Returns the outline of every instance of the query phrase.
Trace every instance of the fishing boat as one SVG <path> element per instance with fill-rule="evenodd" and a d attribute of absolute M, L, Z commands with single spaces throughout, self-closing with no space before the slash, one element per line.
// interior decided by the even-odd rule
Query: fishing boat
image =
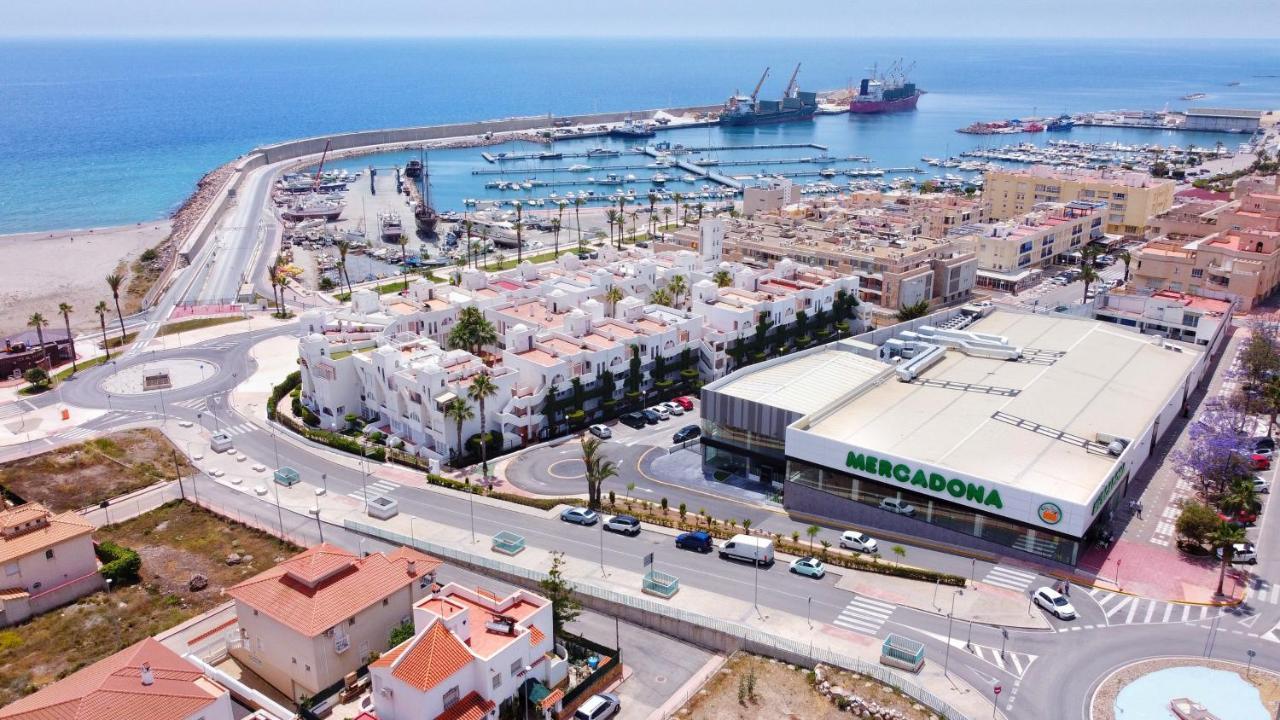
<path fill-rule="evenodd" d="M 1187 698 L 1176 698 L 1170 701 L 1169 706 L 1170 710 L 1181 720 L 1222 720 L 1218 716 L 1208 711 L 1202 704 Z"/>
<path fill-rule="evenodd" d="M 404 169 L 404 174 L 406 177 L 415 179 L 421 176 L 423 169 L 423 163 L 419 160 L 414 159 L 407 162 Z"/>
<path fill-rule="evenodd" d="M 614 137 L 629 138 L 644 138 L 656 136 L 656 131 L 648 124 L 641 122 L 635 122 L 629 114 L 622 124 L 609 130 L 609 135 Z"/>
<path fill-rule="evenodd" d="M 1202 99 L 1208 96 L 1207 94 L 1202 92 L 1197 92 L 1183 95 L 1180 99 L 1187 101 L 1193 101 Z"/>
<path fill-rule="evenodd" d="M 586 157 L 616 157 L 620 155 L 620 151 L 606 148 L 598 147 L 587 150 Z"/>
<path fill-rule="evenodd" d="M 654 174 L 651 178 L 651 183 L 658 185 L 663 185 L 671 178 L 663 173 L 659 172 Z"/>
<path fill-rule="evenodd" d="M 403 227 L 399 213 L 394 212 L 384 212 L 379 214 L 380 238 L 385 242 L 398 242 L 403 233 Z"/>
<path fill-rule="evenodd" d="M 574 164 L 569 167 L 567 171 L 574 172 L 584 172 L 592 170 L 592 166 L 585 164 Z"/>
<path fill-rule="evenodd" d="M 312 195 L 299 199 L 285 208 L 282 212 L 282 219 L 290 221 L 298 221 L 318 218 L 328 221 L 333 221 L 339 218 L 345 207 L 345 203 L 339 199 L 318 195 Z"/>

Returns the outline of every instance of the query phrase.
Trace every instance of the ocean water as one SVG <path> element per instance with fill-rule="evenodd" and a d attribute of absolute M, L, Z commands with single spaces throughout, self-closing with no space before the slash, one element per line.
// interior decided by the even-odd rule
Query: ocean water
<path fill-rule="evenodd" d="M 182 202 L 202 173 L 263 143 L 330 132 L 546 113 L 569 113 L 719 102 L 735 89 L 750 91 L 765 66 L 773 68 L 761 96 L 777 96 L 796 62 L 804 62 L 799 81 L 803 88 L 827 89 L 851 85 L 872 65 L 906 57 L 916 63 L 912 79 L 928 91 L 916 113 L 870 118 L 825 117 L 809 126 L 749 131 L 758 143 L 811 134 L 837 154 L 846 149 L 886 165 L 956 152 L 977 142 L 953 131 L 976 120 L 1103 109 L 1184 107 L 1180 95 L 1205 91 L 1204 106 L 1280 108 L 1280 47 L 1273 42 L 896 40 L 597 40 L 580 38 L 524 40 L 479 38 L 467 40 L 0 41 L 0 233 L 141 222 L 163 216 Z M 447 181 L 447 158 L 433 158 L 433 186 L 445 208 L 470 192 L 470 180 Z M 1139 131 L 1116 136 L 1075 130 L 1071 137 L 1185 144 L 1185 137 L 1144 139 Z M 459 177 L 475 164 L 475 152 L 458 158 Z M 707 139 L 707 130 L 689 130 L 693 143 Z M 1241 138 L 1227 134 L 1221 138 L 1231 146 Z"/>

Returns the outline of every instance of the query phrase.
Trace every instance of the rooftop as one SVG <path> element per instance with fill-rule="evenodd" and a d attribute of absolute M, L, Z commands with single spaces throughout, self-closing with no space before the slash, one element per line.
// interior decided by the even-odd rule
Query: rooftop
<path fill-rule="evenodd" d="M 79 536 L 91 534 L 96 527 L 72 510 L 56 515 L 39 503 L 28 503 L 0 512 L 0 562 L 7 562 L 44 549 Z"/>
<path fill-rule="evenodd" d="M 942 361 L 923 373 L 921 379 L 1017 389 L 1016 396 L 975 392 L 889 379 L 809 420 L 808 431 L 814 435 L 919 461 L 1063 500 L 1086 504 L 1104 483 L 1116 458 L 993 418 L 996 411 L 1094 441 L 1099 433 L 1137 439 L 1174 392 L 1201 355 L 1200 349 L 1170 342 L 1179 352 L 1163 347 L 1158 340 L 1089 320 L 996 311 L 965 330 L 1004 336 L 1015 346 L 1065 354 L 1049 365 L 987 359 L 948 349 Z"/>
<path fill-rule="evenodd" d="M 995 176 L 1003 176 L 1031 180 L 1041 180 L 1048 179 L 1069 180 L 1135 188 L 1150 188 L 1164 185 L 1173 186 L 1176 181 L 1165 179 L 1157 179 L 1146 173 L 1137 171 L 1111 170 L 1102 170 L 1035 165 L 1027 168 L 1008 168 L 990 171 L 986 174 L 988 178 Z"/>
<path fill-rule="evenodd" d="M 707 387 L 721 394 L 778 407 L 803 415 L 819 410 L 832 400 L 865 384 L 889 369 L 884 363 L 840 349 L 840 342 L 805 354 L 749 368 L 740 374 L 736 373 Z"/>

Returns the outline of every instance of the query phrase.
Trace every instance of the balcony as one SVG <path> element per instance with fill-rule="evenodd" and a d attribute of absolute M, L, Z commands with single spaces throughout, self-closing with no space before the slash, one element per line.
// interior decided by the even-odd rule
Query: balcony
<path fill-rule="evenodd" d="M 334 638 L 334 649 L 337 654 L 341 654 L 345 652 L 349 649 L 351 644 L 349 636 L 342 634 L 336 634 Z"/>

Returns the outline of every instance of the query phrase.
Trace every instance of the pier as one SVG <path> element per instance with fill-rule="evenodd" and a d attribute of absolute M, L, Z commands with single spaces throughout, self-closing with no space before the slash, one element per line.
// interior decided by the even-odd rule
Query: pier
<path fill-rule="evenodd" d="M 611 150 L 606 156 L 593 151 L 566 153 L 553 153 L 546 151 L 523 153 L 497 153 L 482 152 L 481 157 L 490 163 L 499 163 L 509 161 L 540 160 L 540 156 L 552 154 L 560 156 L 553 159 L 600 157 L 614 157 L 625 152 L 649 154 L 656 157 L 647 145 L 644 149 L 631 148 L 626 150 Z M 732 146 L 675 147 L 668 149 L 692 153 L 738 150 L 802 149 L 806 148 L 827 151 L 828 147 L 820 144 L 812 143 L 780 143 L 756 145 Z"/>
<path fill-rule="evenodd" d="M 813 163 L 837 163 L 848 162 L 871 163 L 873 158 L 862 156 L 831 157 L 820 156 L 812 157 L 753 160 L 735 160 L 694 162 L 701 166 L 740 166 L 808 164 Z M 574 172 L 567 165 L 547 168 L 532 167 L 528 168 L 504 168 L 492 169 L 484 168 L 471 170 L 472 175 L 507 175 L 522 169 L 545 173 Z M 590 171 L 635 170 L 662 170 L 652 164 L 616 164 L 612 165 L 593 165 Z"/>

